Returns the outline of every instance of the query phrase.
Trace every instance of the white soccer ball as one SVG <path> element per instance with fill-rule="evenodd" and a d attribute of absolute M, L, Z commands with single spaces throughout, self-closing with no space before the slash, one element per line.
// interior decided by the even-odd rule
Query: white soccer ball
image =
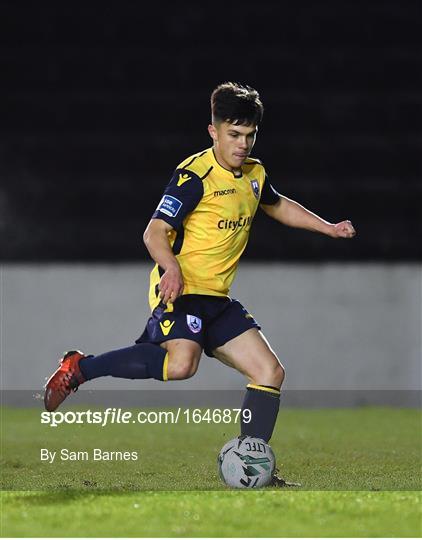
<path fill-rule="evenodd" d="M 235 438 L 224 445 L 218 456 L 218 466 L 220 477 L 228 486 L 236 488 L 255 488 L 268 486 L 271 481 L 276 465 L 276 461 L 275 456 L 270 446 L 262 439 L 246 436 Z"/>

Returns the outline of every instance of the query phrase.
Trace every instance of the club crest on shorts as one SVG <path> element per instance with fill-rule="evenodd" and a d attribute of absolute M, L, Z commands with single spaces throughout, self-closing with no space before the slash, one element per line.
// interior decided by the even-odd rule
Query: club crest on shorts
<path fill-rule="evenodd" d="M 259 184 L 258 180 L 251 180 L 251 186 L 254 194 L 257 199 L 258 199 L 260 195 L 260 191 Z"/>
<path fill-rule="evenodd" d="M 190 330 L 194 333 L 198 333 L 201 331 L 202 327 L 202 322 L 200 318 L 193 315 L 191 315 L 187 314 L 187 323 Z"/>

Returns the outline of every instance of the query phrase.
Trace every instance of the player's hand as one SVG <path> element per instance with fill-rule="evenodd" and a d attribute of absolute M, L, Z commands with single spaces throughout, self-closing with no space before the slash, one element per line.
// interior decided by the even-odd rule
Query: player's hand
<path fill-rule="evenodd" d="M 357 234 L 350 220 L 346 220 L 332 225 L 331 230 L 331 236 L 334 238 L 344 238 L 348 239 L 352 238 Z"/>
<path fill-rule="evenodd" d="M 173 266 L 169 266 L 163 275 L 160 281 L 159 288 L 160 291 L 159 296 L 164 304 L 171 303 L 175 301 L 183 292 L 184 284 L 181 270 L 179 264 Z"/>

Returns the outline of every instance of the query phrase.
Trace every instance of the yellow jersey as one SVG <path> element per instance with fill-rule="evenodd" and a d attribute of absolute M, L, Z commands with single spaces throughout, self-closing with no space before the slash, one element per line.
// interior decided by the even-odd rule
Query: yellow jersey
<path fill-rule="evenodd" d="M 170 244 L 181 268 L 184 281 L 184 294 L 195 294 L 219 296 L 227 296 L 235 275 L 239 260 L 248 242 L 251 224 L 259 204 L 275 204 L 280 196 L 268 181 L 264 167 L 259 160 L 248 158 L 243 165 L 241 174 L 235 176 L 233 172 L 222 167 L 216 160 L 213 149 L 209 148 L 188 158 L 180 163 L 174 173 L 152 218 L 162 219 L 172 226 L 172 230 L 168 233 Z M 164 271 L 156 264 L 151 273 L 150 280 L 149 300 L 152 311 L 160 303 L 158 286 Z"/>

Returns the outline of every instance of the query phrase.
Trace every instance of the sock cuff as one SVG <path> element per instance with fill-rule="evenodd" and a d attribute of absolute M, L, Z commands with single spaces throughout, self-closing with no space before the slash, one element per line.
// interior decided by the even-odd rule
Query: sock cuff
<path fill-rule="evenodd" d="M 169 356 L 168 352 L 167 352 L 164 358 L 163 367 L 163 381 L 168 381 L 168 362 Z"/>
<path fill-rule="evenodd" d="M 274 396 L 275 397 L 279 397 L 280 395 L 280 390 L 274 387 L 270 386 L 262 385 L 257 385 L 251 383 L 247 385 L 247 389 L 249 390 L 253 390 L 265 392 L 270 394 Z"/>
<path fill-rule="evenodd" d="M 146 360 L 149 377 L 151 377 L 157 380 L 164 381 L 168 381 L 168 352 L 157 344 L 144 343 L 136 346 L 139 347 L 145 347 Z"/>

